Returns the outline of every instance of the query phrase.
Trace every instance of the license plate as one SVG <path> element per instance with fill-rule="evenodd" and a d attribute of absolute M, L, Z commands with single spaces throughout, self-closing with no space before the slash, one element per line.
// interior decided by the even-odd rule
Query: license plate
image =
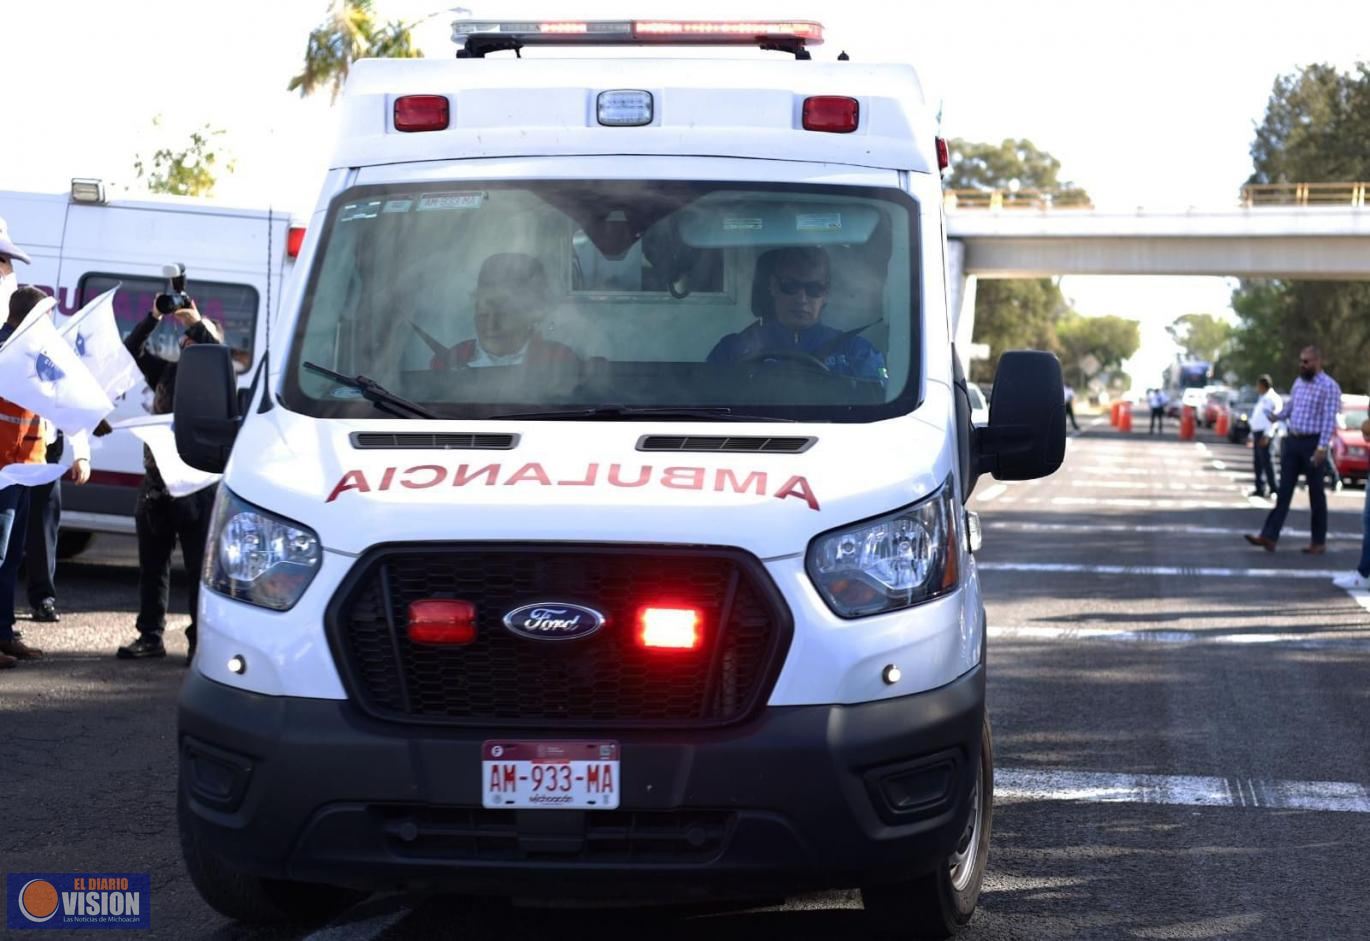
<path fill-rule="evenodd" d="M 486 741 L 482 747 L 482 798 L 484 807 L 506 809 L 614 809 L 618 807 L 620 790 L 620 755 L 618 743 L 594 741 Z"/>

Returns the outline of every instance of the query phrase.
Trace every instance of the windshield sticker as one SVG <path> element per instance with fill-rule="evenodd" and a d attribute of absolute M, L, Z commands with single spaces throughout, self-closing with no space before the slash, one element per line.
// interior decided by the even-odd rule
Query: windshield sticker
<path fill-rule="evenodd" d="M 796 222 L 796 229 L 801 232 L 814 231 L 838 231 L 842 229 L 841 213 L 836 212 L 828 213 L 802 213 L 797 215 Z"/>
<path fill-rule="evenodd" d="M 333 390 L 330 394 L 330 397 L 338 399 L 359 399 L 363 398 L 363 392 L 359 389 L 348 387 L 341 387 Z"/>
<path fill-rule="evenodd" d="M 338 222 L 343 223 L 361 219 L 374 219 L 379 215 L 382 204 L 380 200 L 373 200 L 364 202 L 347 204 L 342 207 Z"/>
<path fill-rule="evenodd" d="M 403 495 L 408 491 L 444 486 L 458 488 L 469 486 L 601 487 L 631 489 L 651 486 L 674 490 L 770 496 L 781 501 L 793 497 L 817 512 L 821 507 L 807 479 L 793 474 L 783 479 L 763 471 L 738 472 L 730 468 L 680 467 L 655 468 L 651 465 L 589 464 L 576 468 L 569 474 L 548 471 L 541 463 L 532 462 L 516 466 L 496 463 L 479 466 L 462 464 L 454 468 L 440 464 L 423 464 L 403 469 L 393 466 L 367 471 L 356 469 L 345 471 L 324 501 L 329 504 L 348 492 L 391 491 Z"/>
<path fill-rule="evenodd" d="M 424 193 L 419 198 L 417 211 L 434 211 L 479 209 L 482 205 L 486 195 L 483 191 L 466 192 Z"/>
<path fill-rule="evenodd" d="M 382 212 L 386 214 L 397 213 L 408 213 L 412 208 L 415 202 L 411 199 L 390 199 L 385 202 Z"/>
<path fill-rule="evenodd" d="M 762 218 L 748 217 L 725 217 L 722 221 L 722 226 L 724 231 L 736 231 L 759 230 L 763 229 L 764 225 Z"/>

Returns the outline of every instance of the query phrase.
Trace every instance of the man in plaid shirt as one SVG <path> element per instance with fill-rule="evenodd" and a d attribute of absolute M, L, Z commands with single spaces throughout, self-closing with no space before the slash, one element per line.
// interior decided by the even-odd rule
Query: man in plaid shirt
<path fill-rule="evenodd" d="M 1311 345 L 1300 353 L 1300 375 L 1294 384 L 1284 409 L 1277 413 L 1268 413 L 1272 419 L 1286 422 L 1288 429 L 1281 458 L 1281 472 L 1276 506 L 1270 512 L 1261 533 L 1244 537 L 1252 544 L 1273 552 L 1289 510 L 1295 488 L 1301 474 L 1306 476 L 1312 517 L 1312 541 L 1302 552 L 1315 555 L 1325 554 L 1327 506 L 1324 490 L 1324 468 L 1330 441 L 1335 431 L 1341 404 L 1341 390 L 1338 384 L 1322 370 L 1321 352 Z"/>

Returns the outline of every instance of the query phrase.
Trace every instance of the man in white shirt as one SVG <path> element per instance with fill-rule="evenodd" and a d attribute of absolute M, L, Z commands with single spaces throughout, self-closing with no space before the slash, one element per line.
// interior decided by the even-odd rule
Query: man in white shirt
<path fill-rule="evenodd" d="M 1276 422 L 1271 416 L 1280 412 L 1283 407 L 1282 398 L 1273 390 L 1270 375 L 1262 375 L 1257 382 L 1257 388 L 1260 398 L 1253 409 L 1249 420 L 1253 447 L 1253 461 L 1255 477 L 1255 488 L 1250 495 L 1263 498 L 1276 492 L 1278 484 L 1275 476 L 1271 452 L 1272 441 L 1276 428 Z"/>
<path fill-rule="evenodd" d="M 1167 402 L 1167 397 L 1163 390 L 1158 388 L 1150 390 L 1148 397 L 1148 403 L 1150 411 L 1149 433 L 1164 432 L 1164 424 L 1165 406 Z"/>
<path fill-rule="evenodd" d="M 1075 391 L 1068 383 L 1063 388 L 1064 407 L 1066 415 L 1074 429 L 1078 431 L 1080 426 L 1076 420 L 1073 407 L 1073 401 L 1075 397 Z"/>

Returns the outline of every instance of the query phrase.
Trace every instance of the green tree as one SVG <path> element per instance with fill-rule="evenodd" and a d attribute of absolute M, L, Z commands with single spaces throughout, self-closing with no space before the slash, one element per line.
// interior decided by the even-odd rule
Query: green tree
<path fill-rule="evenodd" d="M 1093 379 L 1120 367 L 1124 361 L 1135 353 L 1140 345 L 1140 331 L 1137 321 L 1111 315 L 1090 317 L 1081 316 L 1072 312 L 1064 317 L 1056 326 L 1056 334 L 1061 350 L 1062 364 L 1066 379 L 1082 389 Z"/>
<path fill-rule="evenodd" d="M 1194 358 L 1216 364 L 1226 356 L 1233 342 L 1235 331 L 1233 326 L 1225 320 L 1210 314 L 1195 313 L 1181 316 L 1166 327 L 1167 331 L 1175 342 L 1187 353 Z"/>
<path fill-rule="evenodd" d="M 1055 279 L 980 279 L 976 291 L 974 341 L 990 345 L 990 358 L 971 362 L 971 378 L 976 381 L 991 381 L 1001 354 L 1009 349 L 1032 348 L 1060 353 L 1054 325 L 1071 311 Z M 1006 139 L 997 145 L 956 139 L 950 142 L 951 163 L 943 185 L 949 189 L 1034 189 L 1069 194 L 1074 198 L 1088 199 L 1083 189 L 1059 180 L 1060 162 L 1028 140 Z"/>
<path fill-rule="evenodd" d="M 1276 78 L 1265 114 L 1251 146 L 1253 170 L 1248 183 L 1341 182 L 1370 180 L 1370 97 L 1370 64 L 1362 63 L 1346 73 L 1324 64 L 1313 65 Z M 1236 331 L 1231 364 L 1247 380 L 1266 371 L 1281 384 L 1287 383 L 1297 368 L 1297 352 L 1308 343 L 1321 346 L 1326 367 L 1349 393 L 1370 389 L 1370 283 L 1274 281 L 1242 281 L 1231 302 L 1241 321 Z"/>
<path fill-rule="evenodd" d="M 232 173 L 237 163 L 231 158 L 221 159 L 219 139 L 226 133 L 221 129 L 213 129 L 207 123 L 191 133 L 189 144 L 180 150 L 165 146 L 157 150 L 146 160 L 141 154 L 135 158 L 134 167 L 137 177 L 144 180 L 149 192 L 174 195 L 205 196 L 212 194 L 219 171 Z M 161 127 L 162 119 L 160 115 L 153 119 L 153 127 Z"/>
<path fill-rule="evenodd" d="M 302 71 L 290 79 L 287 90 L 299 92 L 305 98 L 327 85 L 334 100 L 344 85 L 353 62 L 361 58 L 417 58 L 423 55 L 413 44 L 412 28 L 416 23 L 407 24 L 397 21 L 380 22 L 376 17 L 373 0 L 334 0 L 329 7 L 325 20 L 311 32 L 308 38 Z"/>

